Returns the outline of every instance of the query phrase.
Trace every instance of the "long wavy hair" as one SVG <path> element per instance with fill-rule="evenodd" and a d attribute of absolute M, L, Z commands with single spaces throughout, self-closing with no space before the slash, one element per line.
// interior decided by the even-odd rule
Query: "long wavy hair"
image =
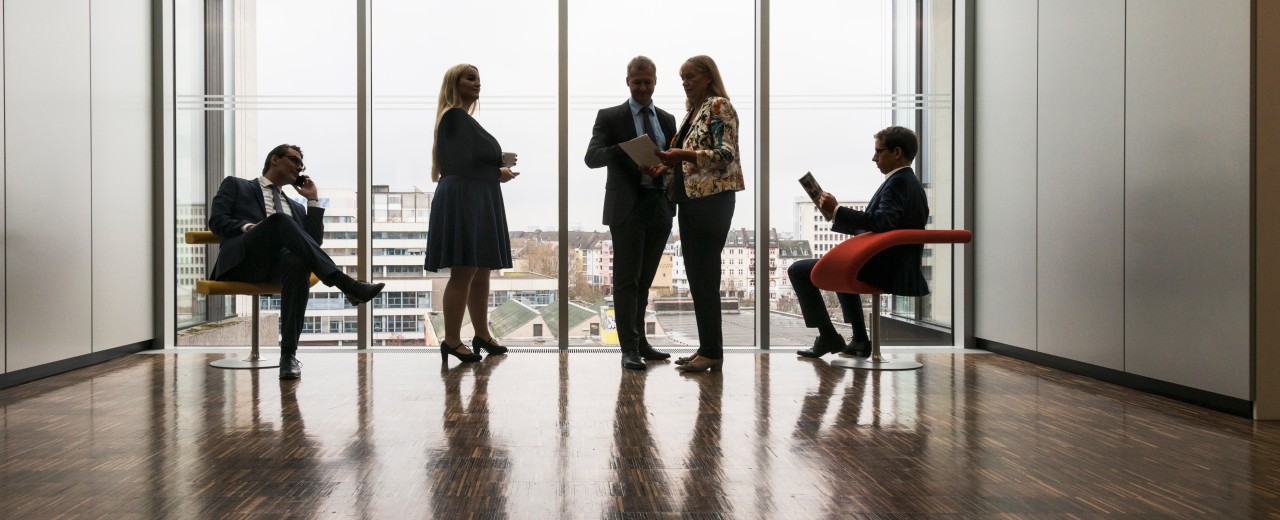
<path fill-rule="evenodd" d="M 438 110 L 434 125 L 432 147 L 432 157 L 431 178 L 433 182 L 438 182 L 440 175 L 440 170 L 437 157 L 436 144 L 439 125 L 444 114 L 450 109 L 464 106 L 464 104 L 458 89 L 458 82 L 461 77 L 468 69 L 475 68 L 478 74 L 478 68 L 470 64 L 463 63 L 454 66 L 447 70 L 443 79 L 438 100 Z M 468 110 L 468 114 L 473 114 L 475 110 L 474 102 Z"/>
<path fill-rule="evenodd" d="M 692 67 L 700 73 L 707 75 L 711 79 L 708 88 L 707 97 L 716 96 L 728 99 L 729 98 L 719 71 L 717 65 L 711 57 L 704 55 L 698 55 L 688 59 L 684 64 Z M 692 110 L 696 108 L 691 106 L 691 100 L 686 99 L 686 110 Z"/>

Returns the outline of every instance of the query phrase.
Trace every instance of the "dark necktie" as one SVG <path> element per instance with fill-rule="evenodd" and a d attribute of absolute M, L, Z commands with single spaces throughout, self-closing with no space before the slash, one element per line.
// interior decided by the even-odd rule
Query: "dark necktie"
<path fill-rule="evenodd" d="M 649 106 L 641 107 L 640 113 L 642 121 L 642 126 L 645 132 L 658 148 L 661 150 L 665 149 L 662 143 L 660 142 L 652 123 L 652 116 L 653 112 Z M 653 176 L 651 179 L 654 187 L 658 189 L 663 189 L 663 176 Z"/>
<path fill-rule="evenodd" d="M 279 213 L 283 214 L 283 210 L 280 195 L 279 188 L 273 184 L 274 185 L 268 185 L 272 192 L 273 208 L 275 213 Z"/>

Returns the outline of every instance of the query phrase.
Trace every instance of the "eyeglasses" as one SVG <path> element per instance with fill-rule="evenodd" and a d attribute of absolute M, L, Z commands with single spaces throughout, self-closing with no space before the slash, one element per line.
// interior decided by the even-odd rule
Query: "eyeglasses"
<path fill-rule="evenodd" d="M 874 155 L 878 155 L 889 152 L 890 150 L 891 149 L 883 148 L 876 148 L 874 149 L 875 153 Z"/>
<path fill-rule="evenodd" d="M 288 159 L 304 171 L 305 171 L 306 167 L 303 161 L 300 157 L 285 154 L 287 155 L 282 156 Z"/>

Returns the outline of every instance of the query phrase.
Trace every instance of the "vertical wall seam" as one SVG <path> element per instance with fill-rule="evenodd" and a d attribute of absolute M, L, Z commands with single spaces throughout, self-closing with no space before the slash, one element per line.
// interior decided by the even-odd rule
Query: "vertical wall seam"
<path fill-rule="evenodd" d="M 1259 364 L 1257 359 L 1258 341 L 1257 321 L 1258 305 L 1258 229 L 1259 225 L 1258 200 L 1262 196 L 1258 188 L 1257 176 L 1258 162 L 1258 101 L 1259 25 L 1258 2 L 1255 0 L 1250 3 L 1250 35 L 1249 86 L 1249 162 L 1249 188 L 1248 273 L 1248 300 L 1249 311 L 1248 322 L 1249 380 L 1248 384 L 1249 399 L 1253 404 L 1253 419 L 1259 420 L 1257 379 Z"/>
<path fill-rule="evenodd" d="M 1034 253 L 1035 262 L 1034 305 L 1035 350 L 1042 352 L 1043 344 L 1040 335 L 1041 327 L 1039 311 L 1040 307 L 1040 229 L 1039 225 L 1041 208 L 1040 199 L 1040 165 L 1039 161 L 1041 149 L 1040 142 L 1041 133 L 1040 102 L 1041 98 L 1040 85 L 1040 79 L 1041 25 L 1040 21 L 1041 11 L 1041 1 L 1037 0 L 1036 5 L 1035 56 L 1035 113 L 1035 156 L 1034 177 L 1035 205 L 1036 209 L 1034 221 L 1035 228 Z"/>
<path fill-rule="evenodd" d="M 0 332 L 4 338 L 2 363 L 0 367 L 1 373 L 7 373 L 8 335 L 8 309 L 7 298 L 8 280 L 7 276 L 8 264 L 8 235 L 7 231 L 8 219 L 8 205 L 7 202 L 4 206 L 4 225 L 3 242 L 4 272 L 0 274 L 4 279 L 4 294 L 0 295 L 4 300 L 4 330 Z M 0 102 L 7 106 L 7 92 L 4 84 L 7 80 L 7 60 L 4 60 L 2 55 L 6 52 L 7 47 L 3 40 L 5 20 L 4 13 L 4 2 L 0 0 L 0 65 L 6 73 L 0 76 Z M 0 146 L 5 147 L 3 166 L 3 188 L 0 195 L 7 198 L 7 162 L 8 158 L 6 142 L 0 142 Z M 7 117 L 8 111 L 4 110 L 3 121 L 0 121 L 0 140 L 7 140 Z"/>
<path fill-rule="evenodd" d="M 93 242 L 93 0 L 83 0 L 88 6 L 88 350 L 91 354 L 96 351 L 93 341 L 95 327 L 93 326 L 93 287 Z"/>
<path fill-rule="evenodd" d="M 1122 261 L 1121 270 L 1121 311 L 1120 315 L 1121 323 L 1121 372 L 1127 372 L 1127 255 L 1127 172 L 1127 152 L 1128 134 L 1127 117 L 1128 43 L 1128 9 L 1127 0 L 1124 0 L 1122 20 L 1124 24 L 1123 32 L 1122 55 L 1122 139 L 1121 146 L 1122 156 L 1121 171 L 1122 193 L 1121 207 L 1122 211 L 1121 226 L 1122 235 L 1121 254 Z"/>

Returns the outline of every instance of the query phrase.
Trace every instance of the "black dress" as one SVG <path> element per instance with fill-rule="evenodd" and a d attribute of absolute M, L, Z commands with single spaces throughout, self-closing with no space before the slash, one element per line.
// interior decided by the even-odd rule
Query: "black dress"
<path fill-rule="evenodd" d="M 455 266 L 472 266 L 496 269 L 512 267 L 510 241 L 500 183 L 501 149 L 498 142 L 460 107 L 446 111 L 437 130 L 436 154 L 441 176 L 436 188 L 430 213 L 425 270 L 434 271 Z"/>

